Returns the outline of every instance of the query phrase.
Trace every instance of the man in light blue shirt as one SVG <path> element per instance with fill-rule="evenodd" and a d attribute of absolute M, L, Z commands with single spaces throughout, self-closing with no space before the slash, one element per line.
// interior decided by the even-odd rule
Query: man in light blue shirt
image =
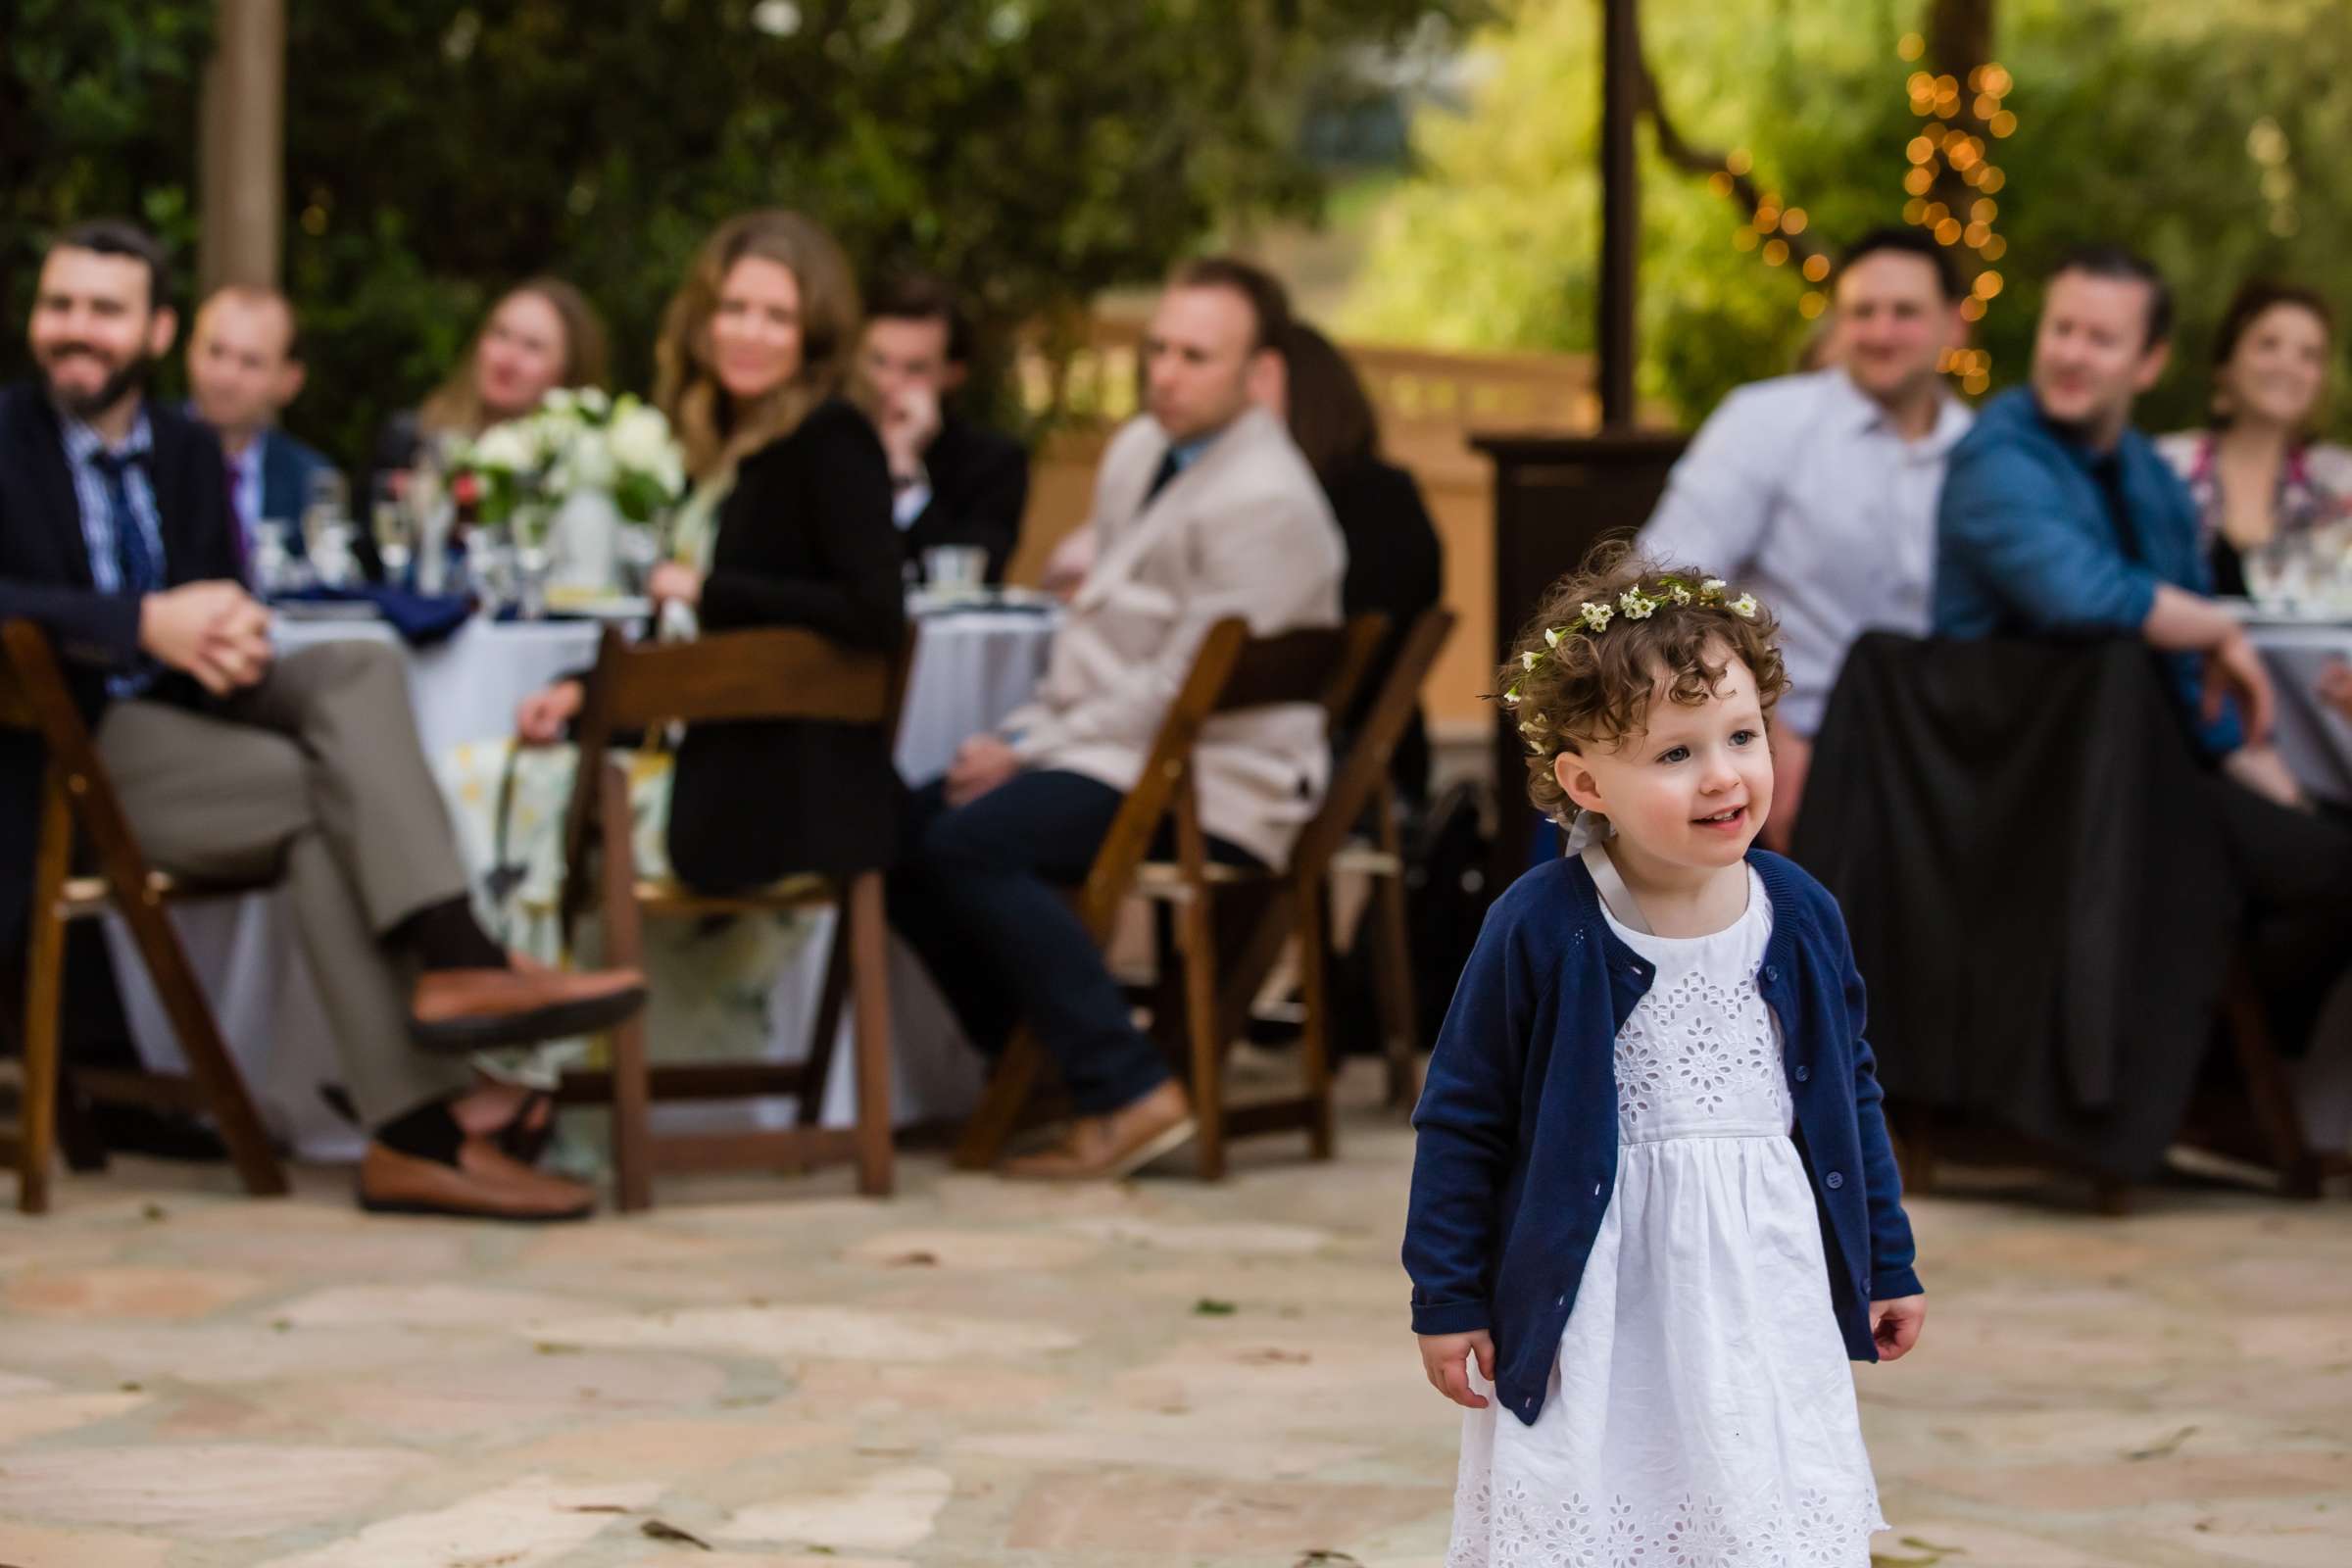
<path fill-rule="evenodd" d="M 1786 851 L 1800 803 L 1812 739 L 1849 646 L 1866 630 L 1927 631 L 1936 505 L 1947 456 L 1969 428 L 1971 416 L 1946 389 L 1939 368 L 1943 353 L 1964 340 L 1961 286 L 1946 251 L 1916 230 L 1885 229 L 1867 234 L 1846 251 L 1834 287 L 1841 364 L 1759 383 L 1735 391 L 1698 431 L 1640 539 L 1645 553 L 1725 578 L 1763 600 L 1779 619 L 1790 689 L 1774 713 L 1776 808 L 1763 835 L 1768 846 Z"/>

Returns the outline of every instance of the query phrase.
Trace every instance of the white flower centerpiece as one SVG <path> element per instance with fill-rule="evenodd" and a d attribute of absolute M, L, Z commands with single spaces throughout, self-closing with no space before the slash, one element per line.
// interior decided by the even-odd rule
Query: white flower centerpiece
<path fill-rule="evenodd" d="M 493 426 L 455 453 L 452 471 L 471 478 L 479 520 L 512 536 L 524 576 L 542 577 L 550 593 L 577 598 L 610 595 L 620 590 L 624 530 L 641 530 L 649 541 L 655 525 L 686 490 L 682 453 L 662 413 L 630 393 L 612 398 L 598 388 L 551 390 L 536 412 Z"/>

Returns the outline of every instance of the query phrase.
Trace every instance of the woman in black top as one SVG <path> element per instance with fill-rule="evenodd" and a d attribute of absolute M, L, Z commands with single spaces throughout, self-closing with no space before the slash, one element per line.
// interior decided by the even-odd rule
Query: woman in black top
<path fill-rule="evenodd" d="M 664 397 L 707 483 L 725 485 L 708 554 L 663 562 L 650 576 L 652 598 L 691 609 L 703 631 L 803 626 L 847 647 L 888 654 L 901 646 L 906 626 L 887 459 L 869 423 L 841 394 L 859 334 L 858 297 L 847 260 L 828 234 L 799 214 L 763 211 L 730 220 L 711 236 L 672 307 L 663 346 Z M 690 726 L 675 759 L 664 836 L 674 874 L 691 888 L 715 893 L 754 888 L 797 872 L 848 873 L 886 865 L 895 857 L 897 784 L 888 738 L 877 727 L 795 721 Z M 568 679 L 525 701 L 516 719 L 524 743 L 556 741 L 582 705 L 583 683 Z M 748 431 L 760 443 L 734 457 L 729 438 Z"/>
<path fill-rule="evenodd" d="M 1346 540 L 1348 559 L 1342 595 L 1347 614 L 1375 611 L 1389 616 L 1389 631 L 1348 726 L 1352 729 L 1390 669 L 1415 617 L 1440 602 L 1443 592 L 1442 548 L 1417 484 L 1410 472 L 1381 460 L 1376 414 L 1360 381 L 1342 352 L 1315 328 L 1294 320 L 1280 344 L 1284 382 L 1273 401 L 1319 478 Z M 1417 804 L 1427 796 L 1431 753 L 1423 715 L 1418 706 L 1393 757 L 1392 778 L 1405 801 Z"/>

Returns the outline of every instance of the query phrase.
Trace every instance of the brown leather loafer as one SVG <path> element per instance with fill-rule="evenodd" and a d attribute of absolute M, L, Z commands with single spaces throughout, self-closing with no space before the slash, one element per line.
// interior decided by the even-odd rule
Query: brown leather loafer
<path fill-rule="evenodd" d="M 626 1019 L 642 1007 L 646 991 L 641 973 L 624 969 L 572 973 L 542 969 L 484 969 L 429 970 L 418 979 L 411 1001 L 410 1034 L 415 1043 L 431 1051 L 461 1054 L 600 1031 Z"/>
<path fill-rule="evenodd" d="M 1140 1099 L 1105 1115 L 1079 1118 L 1059 1143 L 1046 1151 L 1005 1161 L 1002 1172 L 1008 1177 L 1030 1180 L 1075 1181 L 1119 1179 L 1182 1146 L 1197 1133 L 1197 1123 L 1186 1091 L 1172 1079 Z"/>
<path fill-rule="evenodd" d="M 461 1145 L 455 1165 L 395 1151 L 376 1141 L 367 1147 L 358 1176 L 359 1206 L 371 1212 L 425 1215 L 528 1223 L 547 1223 L 584 1219 L 594 1210 L 595 1195 L 590 1187 L 531 1169 L 504 1155 L 487 1139 L 473 1138 Z"/>

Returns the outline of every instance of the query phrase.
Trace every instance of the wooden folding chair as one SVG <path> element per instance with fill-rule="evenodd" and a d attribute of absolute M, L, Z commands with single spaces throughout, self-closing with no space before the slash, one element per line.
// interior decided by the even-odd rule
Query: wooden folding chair
<path fill-rule="evenodd" d="M 843 879 L 793 876 L 773 887 L 721 896 L 699 895 L 673 879 L 641 878 L 634 866 L 627 779 L 609 755 L 615 733 L 689 724 L 793 719 L 874 725 L 893 735 L 911 661 L 912 635 L 896 658 L 851 652 L 810 631 L 781 628 L 727 632 L 681 644 L 632 646 L 616 628 L 607 628 L 584 703 L 577 772 L 566 819 L 566 873 L 562 905 L 567 939 L 575 916 L 593 902 L 602 921 L 604 961 L 622 968 L 642 965 L 642 919 L 726 916 L 832 907 L 837 913 L 821 1004 L 803 1062 L 650 1062 L 642 1013 L 612 1031 L 609 1069 L 566 1072 L 558 1097 L 564 1102 L 611 1104 L 616 1199 L 623 1211 L 647 1208 L 655 1171 L 794 1169 L 855 1159 L 861 1194 L 887 1197 L 893 1184 L 887 934 L 881 869 Z M 654 1100 L 710 1100 L 794 1096 L 799 1125 L 789 1129 L 704 1135 L 654 1135 L 650 1113 Z M 854 1130 L 818 1127 L 846 991 L 852 994 L 858 1116 Z"/>
<path fill-rule="evenodd" d="M 1455 621 L 1452 612 L 1433 607 L 1414 619 L 1335 769 L 1321 809 L 1299 836 L 1286 884 L 1348 873 L 1370 878 L 1373 890 L 1354 940 L 1373 944 L 1376 1015 L 1380 1021 L 1389 1105 L 1408 1107 L 1417 1099 L 1419 1040 L 1406 916 L 1406 869 L 1391 770 L 1394 752 L 1407 728 L 1424 683 Z M 1250 1007 L 1290 941 L 1320 943 L 1323 976 L 1317 976 L 1317 994 L 1336 959 L 1326 922 L 1309 923 L 1287 895 L 1266 907 L 1219 984 L 1221 1036 L 1230 1042 L 1250 1026 Z M 1302 990 L 1298 1029 L 1314 1028 L 1315 1003 Z"/>
<path fill-rule="evenodd" d="M 47 750 L 29 915 L 17 1126 L 0 1130 L 0 1146 L 14 1154 L 20 1176 L 19 1208 L 27 1213 L 46 1212 L 60 1103 L 62 1059 L 60 1015 L 68 924 L 115 909 L 127 925 L 188 1061 L 187 1074 L 75 1068 L 71 1091 L 86 1099 L 211 1113 L 244 1186 L 255 1196 L 279 1196 L 289 1190 L 285 1177 L 164 905 L 201 898 L 241 895 L 254 887 L 185 886 L 151 867 L 137 843 L 42 628 L 19 619 L 0 628 L 0 728 L 36 733 Z M 97 874 L 72 875 L 77 825 L 88 841 Z"/>
<path fill-rule="evenodd" d="M 2222 1000 L 2222 1026 L 2245 1092 L 2246 1108 L 2281 1195 L 2304 1200 L 2321 1199 L 2326 1181 L 2352 1174 L 2352 1155 L 2342 1149 L 2315 1149 L 2306 1138 L 2297 1093 L 2287 1062 L 2278 1050 L 2263 1006 L 2260 989 L 2242 954 L 2232 962 Z"/>
<path fill-rule="evenodd" d="M 1288 871 L 1252 872 L 1209 861 L 1193 770 L 1193 753 L 1207 722 L 1220 715 L 1278 705 L 1317 705 L 1329 720 L 1348 708 L 1385 631 L 1385 617 L 1363 614 L 1342 628 L 1304 630 L 1254 640 L 1239 617 L 1220 621 L 1206 635 L 1190 672 L 1164 715 L 1137 781 L 1120 808 L 1075 898 L 1081 918 L 1099 946 L 1107 944 L 1122 903 L 1138 891 L 1173 906 L 1182 949 L 1182 1010 L 1189 1022 L 1186 1065 L 1200 1127 L 1201 1174 L 1209 1180 L 1223 1174 L 1222 1043 L 1214 1041 L 1220 1019 L 1213 901 L 1220 890 L 1284 885 L 1319 920 L 1322 877 L 1290 879 Z M 992 1166 L 1029 1107 L 1046 1064 L 1045 1053 L 1026 1026 L 1015 1031 L 954 1155 L 959 1168 Z M 1308 1093 L 1295 1101 L 1250 1108 L 1243 1130 L 1305 1126 L 1320 1150 L 1329 1150 L 1328 1067 L 1318 1036 L 1308 1041 Z M 1159 869 L 1146 862 L 1164 826 L 1172 824 L 1176 860 Z"/>

